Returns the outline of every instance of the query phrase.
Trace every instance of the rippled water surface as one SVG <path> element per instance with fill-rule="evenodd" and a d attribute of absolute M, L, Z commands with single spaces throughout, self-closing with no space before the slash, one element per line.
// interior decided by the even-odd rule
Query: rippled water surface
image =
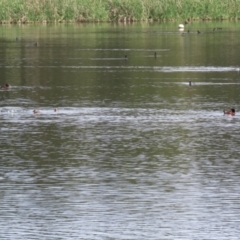
<path fill-rule="evenodd" d="M 0 90 L 0 239 L 84 239 L 89 240 L 138 239 L 153 239 L 174 240 L 197 239 L 220 240 L 239 239 L 240 193 L 240 117 L 238 113 L 240 100 L 239 51 L 240 24 L 223 22 L 191 23 L 184 32 L 178 32 L 176 23 L 128 24 L 103 24 L 0 26 L 0 62 L 1 86 L 7 82 L 12 86 L 9 90 Z M 223 115 L 223 109 L 236 108 L 236 116 Z M 33 109 L 38 109 L 40 113 L 34 114 Z"/>

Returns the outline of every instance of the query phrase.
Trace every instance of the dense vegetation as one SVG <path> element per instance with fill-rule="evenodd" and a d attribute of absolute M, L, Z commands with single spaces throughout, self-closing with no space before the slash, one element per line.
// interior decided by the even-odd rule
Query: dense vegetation
<path fill-rule="evenodd" d="M 16 23 L 39 22 L 63 22 L 68 21 L 72 22 L 91 21 L 141 21 L 145 20 L 160 21 L 173 21 L 179 19 L 189 19 L 193 20 L 208 19 L 240 19 L 240 0 L 155 0 L 0 0 L 0 21 L 3 23 Z"/>

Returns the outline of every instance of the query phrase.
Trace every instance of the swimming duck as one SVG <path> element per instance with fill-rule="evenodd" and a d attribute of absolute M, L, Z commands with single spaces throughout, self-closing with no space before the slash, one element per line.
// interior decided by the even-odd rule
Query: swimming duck
<path fill-rule="evenodd" d="M 7 88 L 8 90 L 10 86 L 7 82 L 6 84 L 1 86 L 0 88 L 3 89 L 7 90 Z"/>
<path fill-rule="evenodd" d="M 232 109 L 225 111 L 223 111 L 225 115 L 226 114 L 234 116 L 235 114 L 235 109 L 233 107 Z"/>
<path fill-rule="evenodd" d="M 39 114 L 41 112 L 37 109 L 34 109 L 33 112 L 35 114 Z"/>

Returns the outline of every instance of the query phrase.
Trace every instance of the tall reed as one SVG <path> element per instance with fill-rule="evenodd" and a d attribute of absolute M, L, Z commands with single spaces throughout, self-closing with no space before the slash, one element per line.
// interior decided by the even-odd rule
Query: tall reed
<path fill-rule="evenodd" d="M 7 22 L 38 22 L 85 21 L 127 21 L 156 20 L 168 20 L 168 21 L 188 18 L 193 19 L 240 19 L 240 0 L 156 0 L 0 0 L 0 20 L 2 23 Z"/>

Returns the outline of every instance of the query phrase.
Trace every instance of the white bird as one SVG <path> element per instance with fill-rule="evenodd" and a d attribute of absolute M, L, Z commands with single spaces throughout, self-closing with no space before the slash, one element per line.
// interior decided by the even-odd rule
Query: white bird
<path fill-rule="evenodd" d="M 183 24 L 179 24 L 178 27 L 180 29 L 184 29 L 184 25 Z"/>

